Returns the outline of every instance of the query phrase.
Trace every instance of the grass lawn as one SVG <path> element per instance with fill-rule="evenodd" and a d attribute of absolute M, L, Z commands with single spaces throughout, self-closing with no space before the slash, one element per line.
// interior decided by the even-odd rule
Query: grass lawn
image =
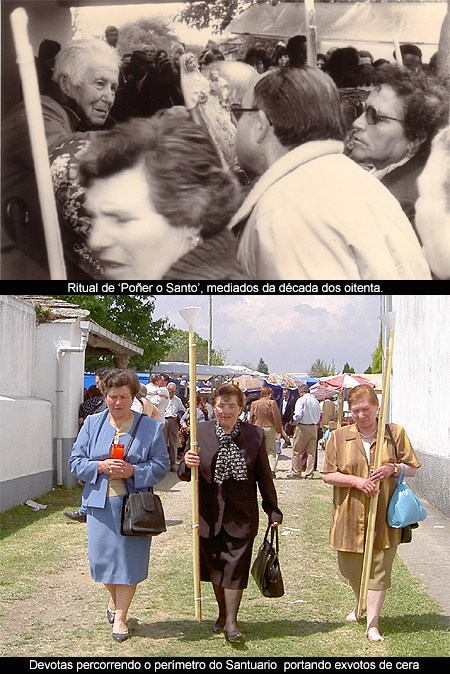
<path fill-rule="evenodd" d="M 386 638 L 385 643 L 371 644 L 364 637 L 365 624 L 347 624 L 344 619 L 354 606 L 353 593 L 338 578 L 335 552 L 327 546 L 332 490 L 319 479 L 304 481 L 277 480 L 276 485 L 285 519 L 280 529 L 281 562 L 286 593 L 281 599 L 268 599 L 261 596 L 252 578 L 243 596 L 238 625 L 247 638 L 244 644 L 232 646 L 221 636 L 212 635 L 212 626 L 216 618 L 216 605 L 211 586 L 202 582 L 202 623 L 195 621 L 192 593 L 190 503 L 190 485 L 178 482 L 173 472 L 167 476 L 157 490 L 162 498 L 168 523 L 168 531 L 153 540 L 148 579 L 139 585 L 128 617 L 132 638 L 120 645 L 111 640 L 111 629 L 106 620 L 107 591 L 90 578 L 87 554 L 85 525 L 67 520 L 60 514 L 63 509 L 75 509 L 80 501 L 81 490 L 58 488 L 36 500 L 49 506 L 36 513 L 26 506 L 20 506 L 2 515 L 2 643 L 1 656 L 192 656 L 265 656 L 306 657 L 310 656 L 401 657 L 447 657 L 449 652 L 447 625 L 441 609 L 397 557 L 393 572 L 393 585 L 387 596 L 379 627 Z M 267 520 L 263 513 L 254 552 L 262 539 Z"/>

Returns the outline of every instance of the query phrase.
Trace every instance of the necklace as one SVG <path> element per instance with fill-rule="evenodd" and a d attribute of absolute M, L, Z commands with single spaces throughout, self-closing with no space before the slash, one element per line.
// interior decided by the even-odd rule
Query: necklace
<path fill-rule="evenodd" d="M 366 440 L 364 441 L 369 441 L 376 435 L 377 431 L 377 429 L 374 429 L 376 430 L 369 435 L 364 435 L 360 430 L 359 433 L 362 439 Z"/>

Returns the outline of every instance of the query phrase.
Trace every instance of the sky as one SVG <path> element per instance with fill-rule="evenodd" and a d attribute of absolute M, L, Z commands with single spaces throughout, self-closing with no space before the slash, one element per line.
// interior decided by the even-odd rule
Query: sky
<path fill-rule="evenodd" d="M 319 358 L 327 363 L 334 361 L 337 373 L 341 371 L 347 361 L 358 373 L 363 373 L 371 363 L 373 353 L 377 347 L 380 329 L 380 295 L 348 296 L 313 295 L 309 296 L 213 295 L 213 324 L 212 345 L 228 351 L 226 364 L 251 364 L 255 369 L 261 356 L 272 373 L 306 373 L 314 361 Z M 175 327 L 188 330 L 188 326 L 179 314 L 179 310 L 191 306 L 202 307 L 194 329 L 204 340 L 209 338 L 209 304 L 207 295 L 156 295 L 154 319 L 166 316 Z"/>
<path fill-rule="evenodd" d="M 102 35 L 107 25 L 114 25 L 119 28 L 124 24 L 142 17 L 150 17 L 173 18 L 184 8 L 184 3 L 170 3 L 168 4 L 156 4 L 92 7 L 79 8 L 77 15 L 77 26 L 79 30 L 74 37 L 78 38 Z M 178 38 L 183 41 L 195 44 L 206 44 L 212 33 L 208 30 L 197 30 L 179 22 L 173 22 L 173 29 Z"/>

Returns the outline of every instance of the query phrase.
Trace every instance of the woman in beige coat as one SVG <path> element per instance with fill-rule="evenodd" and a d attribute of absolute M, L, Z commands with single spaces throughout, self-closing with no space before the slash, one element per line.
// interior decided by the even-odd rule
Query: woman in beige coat
<path fill-rule="evenodd" d="M 272 390 L 268 387 L 261 388 L 261 398 L 251 403 L 249 420 L 251 424 L 261 427 L 264 432 L 266 444 L 266 448 L 269 459 L 269 463 L 273 476 L 275 476 L 276 456 L 276 435 L 281 434 L 289 445 L 290 440 L 282 427 L 281 414 L 277 404 L 272 398 Z"/>
<path fill-rule="evenodd" d="M 386 428 L 383 445 L 381 464 L 378 469 L 373 468 L 377 434 L 378 399 L 370 385 L 362 385 L 354 388 L 349 394 L 348 401 L 354 424 L 333 431 L 327 444 L 322 470 L 324 482 L 334 485 L 333 506 L 333 515 L 330 533 L 330 545 L 337 550 L 339 571 L 342 580 L 351 586 L 358 601 L 362 568 L 369 499 L 379 492 L 375 529 L 374 547 L 367 602 L 367 625 L 366 636 L 371 641 L 383 641 L 378 626 L 378 621 L 387 590 L 390 586 L 391 570 L 397 547 L 401 540 L 401 529 L 393 529 L 387 525 L 387 511 L 390 499 L 396 487 L 396 477 L 399 471 L 399 463 L 407 467 L 406 476 L 413 477 L 420 465 L 403 427 L 395 424 L 389 424 L 393 443 Z M 348 622 L 355 622 L 357 618 L 356 608 L 346 618 Z"/>

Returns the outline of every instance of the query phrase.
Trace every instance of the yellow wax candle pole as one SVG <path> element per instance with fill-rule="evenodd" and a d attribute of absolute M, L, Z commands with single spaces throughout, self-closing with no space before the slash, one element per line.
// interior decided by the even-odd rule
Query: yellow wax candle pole
<path fill-rule="evenodd" d="M 370 498 L 365 540 L 362 574 L 361 578 L 359 598 L 357 610 L 357 618 L 359 619 L 367 609 L 367 601 L 368 587 L 373 554 L 373 549 L 375 533 L 375 526 L 379 491 L 376 495 Z M 383 381 L 381 406 L 378 418 L 377 440 L 376 445 L 373 470 L 377 469 L 381 464 L 387 406 L 389 396 L 394 336 L 394 329 L 390 329 L 389 345 L 387 349 Z"/>
<path fill-rule="evenodd" d="M 396 61 L 399 66 L 403 66 L 402 52 L 401 54 L 400 46 L 397 34 L 394 31 L 393 35 L 393 39 L 394 49 Z"/>
<path fill-rule="evenodd" d="M 194 330 L 194 323 L 200 309 L 197 307 L 191 307 L 179 312 L 189 325 L 189 390 L 190 448 L 198 454 L 197 432 L 196 375 L 196 346 Z M 193 569 L 194 599 L 195 617 L 201 623 L 201 600 L 200 567 L 199 524 L 199 514 L 198 467 L 191 467 L 191 474 L 192 496 L 192 519 L 193 551 Z"/>
<path fill-rule="evenodd" d="M 25 10 L 19 7 L 12 12 L 10 17 L 15 47 L 21 80 L 35 172 L 43 224 L 51 280 L 66 280 L 66 271 L 64 261 L 63 251 L 50 171 L 46 138 L 33 51 L 28 36 L 28 17 Z"/>

